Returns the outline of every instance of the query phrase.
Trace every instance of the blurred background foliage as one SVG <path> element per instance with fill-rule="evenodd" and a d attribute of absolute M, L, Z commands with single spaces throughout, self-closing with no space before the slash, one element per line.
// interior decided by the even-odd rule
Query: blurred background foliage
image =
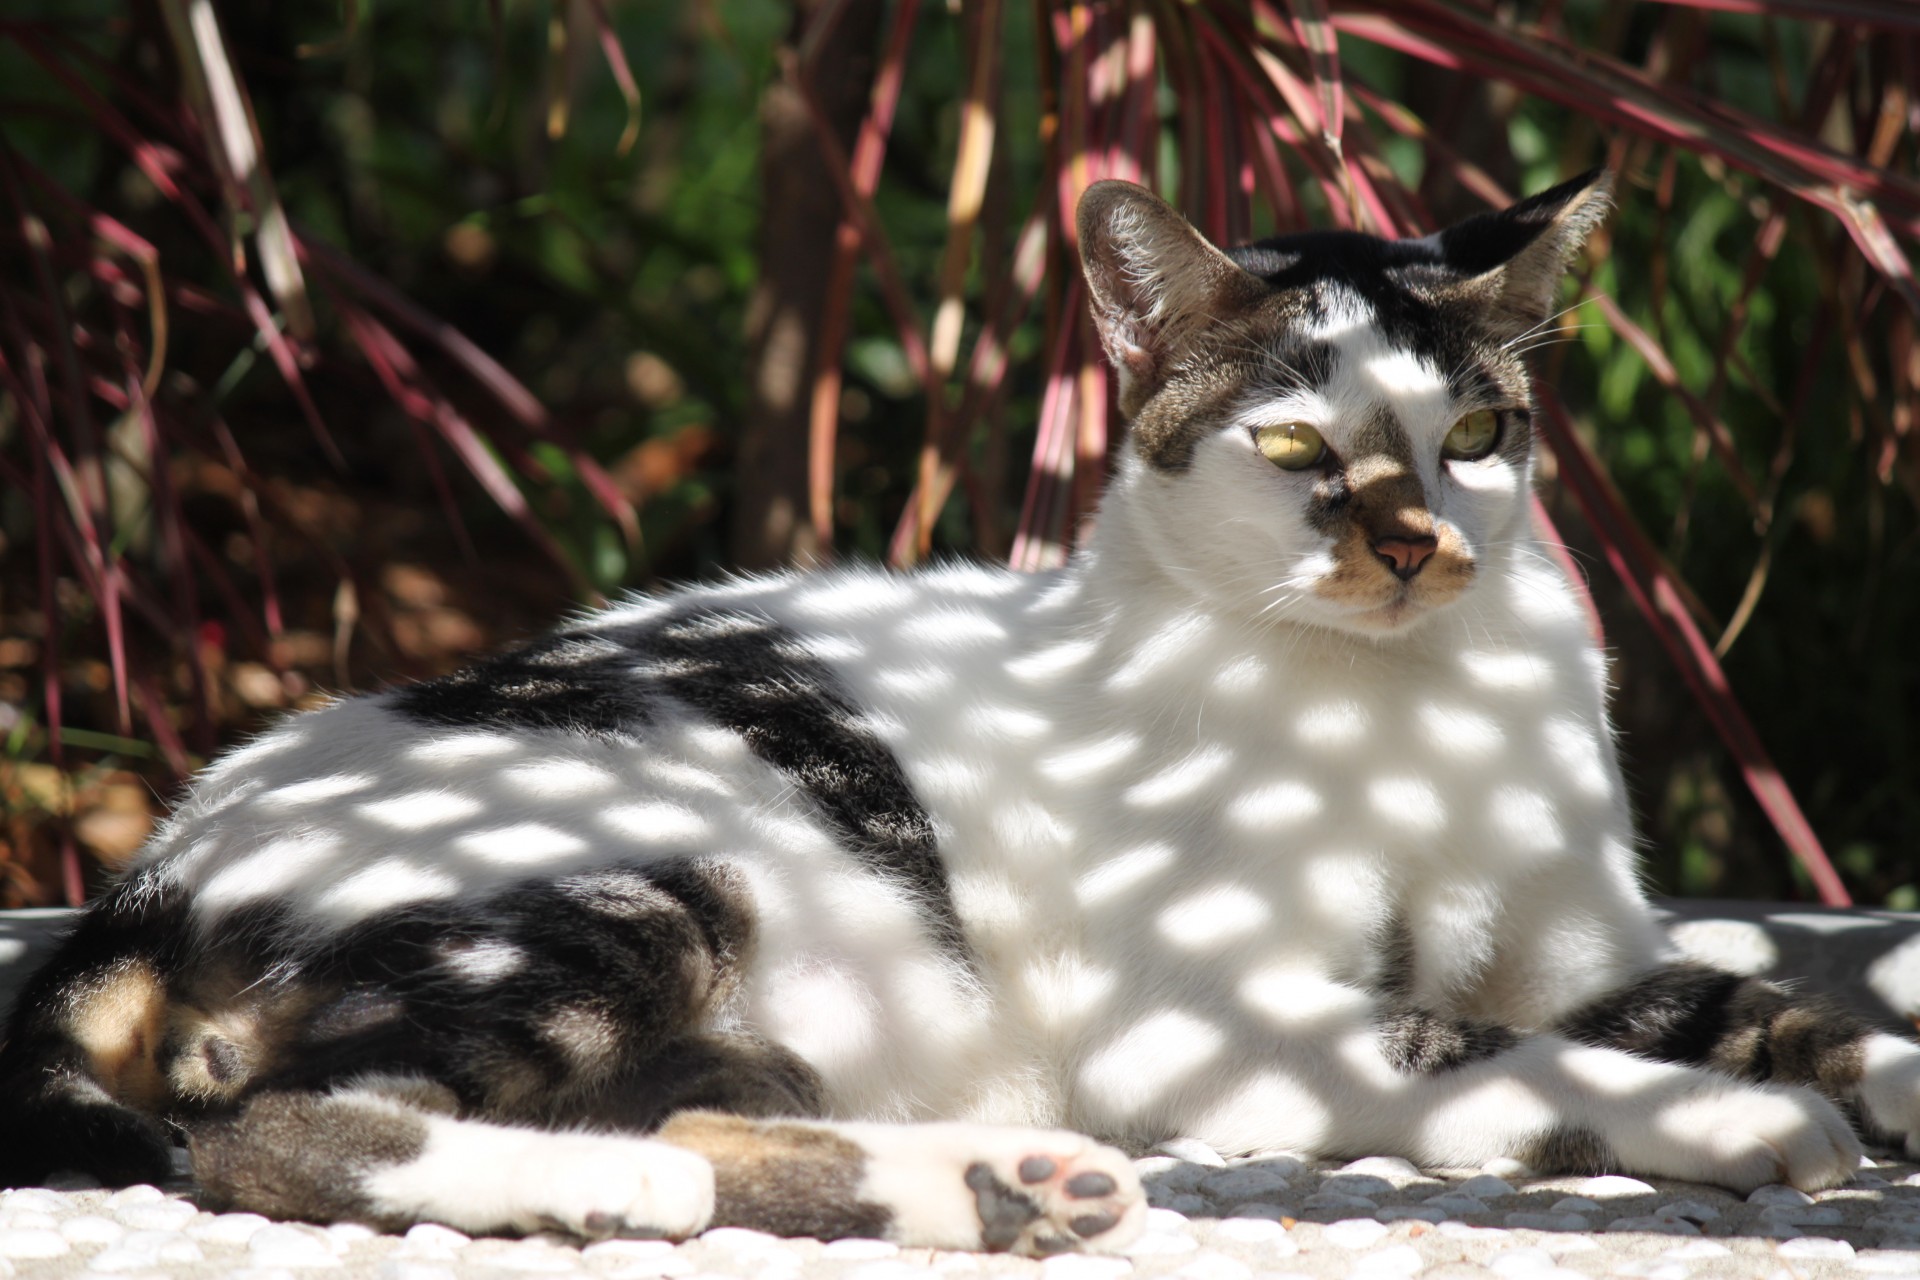
<path fill-rule="evenodd" d="M 1913 278 L 1920 17 L 1900 0 L 1281 3 L 922 4 L 909 0 L 510 0 L 442 5 L 209 4 L 209 0 L 16 0 L 0 28 L 0 906 L 76 900 L 138 846 L 187 771 L 273 717 L 332 692 L 432 674 L 617 590 L 786 562 L 982 553 L 1038 569 L 1061 559 L 1117 432 L 1079 310 L 1062 213 L 1094 176 L 1150 179 L 1218 239 L 1330 224 L 1414 234 L 1603 161 L 1620 170 L 1619 204 L 1538 367 L 1568 410 L 1542 452 L 1542 510 L 1590 583 L 1616 663 L 1618 717 L 1658 889 L 1739 897 L 1811 897 L 1822 847 L 1858 902 L 1920 906 L 1920 456 Z"/>

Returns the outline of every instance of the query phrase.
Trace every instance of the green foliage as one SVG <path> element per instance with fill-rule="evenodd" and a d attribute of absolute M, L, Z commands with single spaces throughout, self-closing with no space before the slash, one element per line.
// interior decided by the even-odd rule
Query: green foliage
<path fill-rule="evenodd" d="M 445 443 L 383 390 L 347 322 L 365 296 L 328 277 L 306 374 L 341 460 L 320 446 L 212 251 L 27 44 L 93 51 L 82 77 L 184 161 L 185 183 L 218 215 L 219 198 L 179 117 L 140 116 L 132 91 L 175 101 L 173 59 L 156 16 L 112 0 L 27 0 L 0 31 L 6 147 L 61 187 L 154 243 L 168 284 L 172 341 L 157 402 L 166 452 L 186 486 L 182 514 L 227 578 L 172 562 L 150 514 L 115 512 L 109 550 L 171 607 L 223 623 L 215 673 L 195 675 L 199 631 L 133 615 L 129 640 L 171 710 L 118 714 L 103 610 L 71 563 L 56 568 L 59 608 L 41 608 L 37 514 L 20 406 L 0 387 L 0 455 L 14 466 L 0 501 L 0 635 L 29 643 L 0 664 L 9 757 L 21 767 L 52 759 L 42 658 L 67 692 L 67 770 L 143 744 L 156 783 L 310 687 L 426 673 L 586 596 L 724 568 L 734 445 L 747 412 L 745 334 L 762 228 L 758 114 L 792 16 L 773 1 L 623 0 L 610 8 L 643 100 L 638 144 L 618 151 L 628 112 L 584 18 L 555 53 L 552 5 L 508 4 L 496 29 L 485 4 L 364 6 L 351 33 L 328 5 L 220 6 L 281 197 L 300 233 L 349 257 L 496 359 L 552 413 L 553 433 L 517 426 L 498 393 L 417 331 L 399 336 L 527 499 L 552 548 L 542 552 Z M 1912 726 L 1920 706 L 1920 566 L 1912 318 L 1825 212 L 1699 149 L 1668 147 L 1478 72 L 1440 72 L 1349 28 L 1338 43 L 1346 86 L 1413 109 L 1448 146 L 1402 133 L 1370 105 L 1347 116 L 1347 154 L 1367 181 L 1445 215 L 1473 210 L 1449 148 L 1520 193 L 1605 157 L 1623 168 L 1620 209 L 1586 284 L 1648 336 L 1728 435 L 1730 457 L 1705 448 L 1698 416 L 1595 304 L 1569 314 L 1567 342 L 1539 355 L 1632 517 L 1692 593 L 1709 642 L 1740 618 L 1725 676 L 1859 897 L 1912 904 L 1920 776 Z M 1205 29 L 1256 35 L 1313 95 L 1308 62 L 1276 35 L 1272 9 L 1234 3 L 1008 7 L 996 32 L 972 35 L 964 9 L 919 10 L 874 211 L 923 334 L 935 311 L 971 62 L 989 40 L 1001 57 L 994 166 L 982 227 L 969 243 L 959 374 L 933 391 L 948 415 L 969 403 L 964 370 L 1009 277 L 1027 212 L 1058 222 L 1059 164 L 1074 162 L 1072 52 L 1049 23 L 1083 18 L 1109 42 L 1141 16 L 1159 33 L 1151 128 L 1135 158 L 1203 221 L 1225 161 L 1204 151 L 1209 110 L 1242 131 L 1227 149 L 1253 171 L 1258 120 Z M 1726 753 L 1613 581 L 1608 538 L 1551 484 L 1547 504 L 1589 571 L 1619 657 L 1626 744 L 1664 888 L 1748 897 L 1805 891 Z M 1634 66 L 1682 67 L 1667 82 L 1792 134 L 1800 95 L 1843 53 L 1856 69 L 1813 135 L 1864 152 L 1896 38 L 1764 17 L 1579 0 L 1498 19 L 1516 30 L 1554 22 L 1571 43 Z M 868 253 L 850 296 L 830 530 L 840 554 L 899 559 L 930 406 Z M 1061 328 L 1072 253 L 1056 232 L 1035 302 L 1004 336 L 1013 361 L 1001 402 L 975 415 L 950 447 L 955 491 L 928 534 L 934 552 L 1004 547 L 1016 532 L 1047 385 L 1098 356 Z M 1248 203 L 1253 232 L 1332 222 L 1345 200 L 1309 120 L 1279 152 L 1300 209 Z M 114 307 L 87 278 L 89 230 L 37 188 L 33 206 L 55 226 L 70 301 L 111 351 Z M 440 640 L 413 642 L 393 565 L 423 566 L 442 582 Z M 594 484 L 595 459 L 639 510 L 638 540 L 626 538 Z M 259 485 L 227 484 L 210 422 L 228 424 Z M 1774 210 L 1788 216 L 1780 252 L 1747 278 L 1758 234 Z M 1447 6 L 1403 0 L 1358 15 L 1440 23 Z M 1915 141 L 1904 133 L 1876 164 L 1911 182 Z M 1471 28 L 1418 28 L 1470 56 L 1488 42 Z M 35 306 L 31 275 L 16 254 L 0 289 Z M 238 698 L 247 667 L 264 669 L 284 695 Z M 1054 537 L 1068 538 L 1084 486 L 1056 499 Z M 286 598 L 282 627 L 260 616 L 273 590 Z M 556 97 L 568 103 L 564 136 L 547 128 Z M 1203 56 L 1209 75 L 1190 82 L 1181 59 Z M 245 522 L 250 491 L 268 535 Z M 101 429 L 128 419 L 96 403 Z"/>

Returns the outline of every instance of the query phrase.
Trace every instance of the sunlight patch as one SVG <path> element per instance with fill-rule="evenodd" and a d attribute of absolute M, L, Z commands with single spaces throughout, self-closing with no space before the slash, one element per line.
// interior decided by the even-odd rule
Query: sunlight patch
<path fill-rule="evenodd" d="M 1039 764 L 1040 772 L 1053 781 L 1061 783 L 1085 783 L 1110 770 L 1137 753 L 1142 741 L 1139 733 L 1121 732 L 1107 738 L 1086 742 L 1058 751 Z"/>
<path fill-rule="evenodd" d="M 1367 790 L 1370 805 L 1378 816 L 1394 825 L 1416 831 L 1430 833 L 1440 830 L 1446 823 L 1447 815 L 1446 808 L 1438 792 L 1430 782 L 1416 777 L 1378 778 L 1369 783 Z"/>
<path fill-rule="evenodd" d="M 665 801 L 639 801 L 603 807 L 595 815 L 602 828 L 618 836 L 651 845 L 688 844 L 706 839 L 712 825 L 691 808 Z"/>
<path fill-rule="evenodd" d="M 586 851 L 588 844 L 577 835 L 541 823 L 521 823 L 463 834 L 453 842 L 453 847 L 462 853 L 495 863 L 524 864 L 572 856 Z"/>
<path fill-rule="evenodd" d="M 1310 705 L 1299 713 L 1295 721 L 1295 735 L 1306 745 L 1321 748 L 1333 748 L 1353 745 L 1365 738 L 1372 718 L 1365 708 L 1353 700 L 1340 699 Z"/>
<path fill-rule="evenodd" d="M 1227 807 L 1229 821 L 1244 829 L 1262 831 L 1295 825 L 1319 815 L 1324 808 L 1324 801 L 1315 789 L 1297 780 L 1281 780 L 1242 794 Z"/>
<path fill-rule="evenodd" d="M 1171 867 L 1177 859 L 1177 852 L 1172 844 L 1161 842 L 1138 847 L 1106 859 L 1080 877 L 1075 886 L 1076 898 L 1083 907 L 1096 906 L 1130 890 Z"/>
<path fill-rule="evenodd" d="M 1503 744 L 1503 736 L 1497 722 L 1487 715 L 1457 706 L 1428 703 L 1419 708 L 1418 717 L 1429 742 L 1437 749 L 1466 759 L 1479 759 L 1493 754 Z"/>
<path fill-rule="evenodd" d="M 1187 757 L 1127 789 L 1122 795 L 1126 803 L 1138 807 L 1157 807 L 1187 800 L 1208 784 L 1223 774 L 1232 762 L 1233 752 L 1218 745 L 1199 748 Z"/>
<path fill-rule="evenodd" d="M 1220 885 L 1207 888 L 1178 900 L 1162 910 L 1155 921 L 1158 932 L 1171 943 L 1187 951 L 1209 950 L 1233 941 L 1255 931 L 1270 922 L 1273 912 L 1264 898 L 1238 885 Z"/>
<path fill-rule="evenodd" d="M 271 811 L 282 811 L 303 807 L 363 791 L 376 785 L 378 779 L 370 774 L 335 774 L 282 785 L 255 801 L 255 807 Z"/>
<path fill-rule="evenodd" d="M 1564 836 L 1553 804 L 1545 795 L 1529 788 L 1510 786 L 1498 789 L 1491 798 L 1489 816 L 1494 827 L 1519 851 L 1531 853 L 1550 852 L 1563 846 Z"/>
<path fill-rule="evenodd" d="M 1225 1045 L 1226 1037 L 1216 1026 L 1190 1014 L 1170 1009 L 1134 1024 L 1105 1047 L 1090 1055 L 1079 1073 L 1079 1083 L 1095 1102 L 1119 1115 L 1132 1115 L 1153 1104 L 1172 1086 L 1213 1060 Z"/>
<path fill-rule="evenodd" d="M 382 800 L 363 803 L 355 807 L 355 812 L 367 820 L 394 830 L 418 831 L 459 822 L 483 812 L 486 806 L 474 798 L 449 791 L 420 791 Z"/>

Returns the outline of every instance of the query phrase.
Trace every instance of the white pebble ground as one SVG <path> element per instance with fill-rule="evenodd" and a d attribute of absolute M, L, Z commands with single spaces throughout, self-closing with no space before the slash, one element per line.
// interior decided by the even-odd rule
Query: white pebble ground
<path fill-rule="evenodd" d="M 1656 1280 L 1841 1280 L 1920 1280 L 1920 1165 L 1877 1158 L 1845 1187 L 1810 1196 L 1779 1186 L 1741 1197 L 1699 1185 L 1618 1177 L 1525 1178 L 1482 1171 L 1425 1172 L 1386 1156 L 1335 1165 L 1278 1155 L 1226 1161 L 1194 1143 L 1138 1161 L 1154 1204 L 1146 1234 L 1122 1257 L 1065 1256 L 1040 1262 L 996 1256 L 899 1249 L 884 1242 L 785 1240 L 739 1229 L 716 1229 L 686 1243 L 616 1240 L 581 1247 L 557 1238 L 477 1239 L 431 1224 L 389 1236 L 353 1224 L 322 1228 L 198 1210 L 188 1189 L 31 1188 L 0 1193 L 0 1280 L 538 1280 L 543 1276 L 614 1280 L 909 1280 L 970 1275 L 1072 1280 L 1173 1277 L 1177 1280 L 1569 1280 L 1607 1275 Z"/>

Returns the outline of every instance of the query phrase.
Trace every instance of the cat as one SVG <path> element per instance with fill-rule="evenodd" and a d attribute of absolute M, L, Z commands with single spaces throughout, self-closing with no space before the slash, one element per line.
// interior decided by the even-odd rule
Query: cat
<path fill-rule="evenodd" d="M 1430 1166 L 1633 1172 L 1748 1189 L 1780 1181 L 1811 1190 L 1847 1180 L 1862 1150 L 1845 1116 L 1920 1153 L 1920 1047 L 1778 987 L 1677 960 L 1648 913 L 1606 709 L 1606 668 L 1576 597 L 1529 530 L 1532 395 L 1524 363 L 1571 258 L 1610 207 L 1611 178 L 1599 170 L 1420 240 L 1310 232 L 1222 252 L 1141 187 L 1095 183 L 1076 218 L 1091 308 L 1129 425 L 1091 535 L 1059 573 L 949 563 L 907 576 L 863 567 L 732 580 L 623 602 L 451 676 L 338 702 L 290 719 L 216 762 L 25 991 L 0 1054 L 0 1184 L 79 1166 L 112 1183 L 165 1177 L 180 1134 L 204 1204 L 309 1220 L 682 1237 L 713 1225 L 1031 1254 L 1124 1247 L 1146 1217 L 1133 1153 L 1179 1135 L 1228 1153 L 1397 1154 Z"/>

